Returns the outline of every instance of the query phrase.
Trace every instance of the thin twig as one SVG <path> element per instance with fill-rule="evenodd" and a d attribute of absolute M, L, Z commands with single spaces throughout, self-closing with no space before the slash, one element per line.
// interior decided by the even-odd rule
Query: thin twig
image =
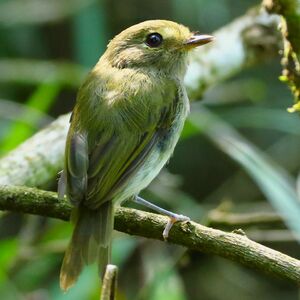
<path fill-rule="evenodd" d="M 235 213 L 216 209 L 211 211 L 210 211 L 207 217 L 209 225 L 211 226 L 220 228 L 221 227 L 232 228 L 230 227 L 247 228 L 253 226 L 261 226 L 283 227 L 283 221 L 281 217 L 277 213 L 264 211 L 264 212 Z"/>
<path fill-rule="evenodd" d="M 109 264 L 110 265 L 107 265 L 105 273 L 102 284 L 101 291 L 101 295 L 100 300 L 114 300 L 116 299 L 117 285 L 117 280 L 118 270 L 117 266 Z"/>
<path fill-rule="evenodd" d="M 292 107 L 288 109 L 291 112 L 300 111 L 300 0 L 263 0 L 263 5 L 270 14 L 277 14 L 282 16 L 280 26 L 280 30 L 282 35 L 283 43 L 282 59 L 281 62 L 283 68 L 280 79 L 288 85 L 294 97 L 295 103 Z"/>

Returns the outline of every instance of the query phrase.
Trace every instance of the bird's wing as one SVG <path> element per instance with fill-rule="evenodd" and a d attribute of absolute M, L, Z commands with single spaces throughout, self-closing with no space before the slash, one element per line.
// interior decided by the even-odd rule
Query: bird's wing
<path fill-rule="evenodd" d="M 159 128 L 153 128 L 153 131 L 148 131 L 143 134 L 138 136 L 134 135 L 126 140 L 121 137 L 114 137 L 106 144 L 95 149 L 90 157 L 90 168 L 88 171 L 88 185 L 87 196 L 84 204 L 91 208 L 95 208 L 104 202 L 113 199 L 115 194 L 123 188 L 131 177 L 138 171 L 159 140 L 162 133 Z M 103 147 L 105 150 L 98 149 Z"/>
<path fill-rule="evenodd" d="M 71 128 L 70 129 L 68 135 L 65 151 L 65 167 L 61 175 L 59 185 L 59 190 L 65 190 L 61 194 L 65 192 L 73 205 L 77 205 L 84 199 L 86 195 L 87 185 L 87 172 L 89 163 L 88 160 L 88 150 L 87 135 L 81 132 L 75 131 Z"/>

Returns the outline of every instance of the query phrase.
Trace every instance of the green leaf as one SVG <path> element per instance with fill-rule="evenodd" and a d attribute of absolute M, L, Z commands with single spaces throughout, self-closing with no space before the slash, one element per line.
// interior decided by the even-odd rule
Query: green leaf
<path fill-rule="evenodd" d="M 56 97 L 60 90 L 60 85 L 52 83 L 45 83 L 40 85 L 27 101 L 27 107 L 32 109 L 24 111 L 17 122 L 15 122 L 7 133 L 6 138 L 3 139 L 1 149 L 5 152 L 11 150 L 19 144 L 30 136 L 31 136 L 34 131 L 34 129 L 40 121 L 40 114 L 32 114 L 32 110 L 36 110 L 42 112 L 46 112 L 54 101 Z M 31 126 L 28 126 L 28 122 L 31 122 Z"/>
<path fill-rule="evenodd" d="M 244 168 L 253 179 L 273 206 L 281 215 L 290 229 L 296 233 L 300 242 L 300 205 L 299 198 L 297 194 L 295 180 L 282 168 L 277 164 L 265 153 L 252 144 L 236 131 L 235 129 L 205 108 L 201 108 L 191 114 L 189 118 L 190 122 L 211 139 L 216 145 Z"/>
<path fill-rule="evenodd" d="M 18 251 L 18 247 L 19 243 L 18 243 L 17 239 L 8 239 L 0 241 L 0 250 L 1 248 L 0 256 L 0 267 L 1 265 L 0 272 L 0 282 L 4 275 L 5 278 L 6 277 L 5 272 L 6 274 L 7 269 L 16 257 Z"/>

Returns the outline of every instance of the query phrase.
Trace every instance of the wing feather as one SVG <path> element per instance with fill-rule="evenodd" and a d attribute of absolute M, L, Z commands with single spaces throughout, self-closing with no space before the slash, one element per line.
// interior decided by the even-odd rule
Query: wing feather
<path fill-rule="evenodd" d="M 85 204 L 91 208 L 96 208 L 104 202 L 108 201 L 113 199 L 115 194 L 123 188 L 127 182 L 136 172 L 141 166 L 158 141 L 159 136 L 159 132 L 148 132 L 138 139 L 136 146 L 128 142 L 126 149 L 124 146 L 121 153 L 118 151 L 122 148 L 114 149 L 116 156 L 112 153 L 113 158 L 107 165 L 103 165 L 102 173 L 88 181 L 88 192 Z M 119 152 L 120 156 L 117 156 L 117 152 Z M 105 168 L 108 164 L 110 168 Z"/>
<path fill-rule="evenodd" d="M 67 189 L 67 194 L 72 204 L 77 205 L 85 198 L 87 186 L 87 172 L 89 163 L 88 160 L 88 149 L 86 135 L 72 130 L 69 134 L 66 146 L 66 157 L 65 168 L 64 172 Z"/>

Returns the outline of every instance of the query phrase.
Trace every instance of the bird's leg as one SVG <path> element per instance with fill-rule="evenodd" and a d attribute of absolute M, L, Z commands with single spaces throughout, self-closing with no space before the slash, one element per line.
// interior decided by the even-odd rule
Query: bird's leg
<path fill-rule="evenodd" d="M 180 222 L 185 221 L 190 221 L 190 218 L 186 216 L 177 214 L 162 208 L 138 196 L 134 197 L 133 196 L 133 201 L 137 203 L 147 207 L 157 212 L 165 215 L 169 217 L 169 220 L 163 232 L 163 236 L 164 240 L 167 240 L 169 233 L 169 232 L 172 227 L 174 223 L 180 221 Z"/>

